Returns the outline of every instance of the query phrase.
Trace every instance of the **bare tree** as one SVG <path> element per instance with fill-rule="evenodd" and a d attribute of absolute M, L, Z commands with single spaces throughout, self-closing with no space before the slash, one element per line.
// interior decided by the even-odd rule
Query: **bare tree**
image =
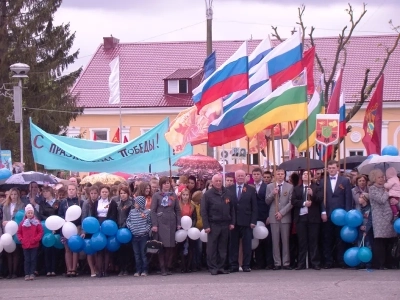
<path fill-rule="evenodd" d="M 326 73 L 327 69 L 323 65 L 322 61 L 317 53 L 315 55 L 316 62 L 319 70 L 324 76 L 324 98 L 327 102 L 334 83 L 334 77 L 340 65 L 344 67 L 346 63 L 347 54 L 346 50 L 346 46 L 349 42 L 355 29 L 367 12 L 365 2 L 363 5 L 363 9 L 360 15 L 356 19 L 352 5 L 349 3 L 346 11 L 350 18 L 349 25 L 344 26 L 338 37 L 336 50 L 332 68 L 329 75 Z M 400 26 L 394 26 L 391 20 L 389 22 L 390 26 L 397 35 L 393 46 L 386 49 L 386 55 L 378 74 L 369 85 L 369 75 L 370 69 L 366 68 L 360 96 L 346 116 L 346 122 L 348 122 L 354 117 L 365 102 L 370 97 L 373 90 L 377 84 L 379 79 L 383 73 L 391 56 L 398 45 L 400 40 Z M 305 44 L 306 27 L 303 21 L 303 17 L 306 7 L 305 5 L 301 5 L 298 9 L 298 16 L 299 20 L 295 23 L 302 29 L 302 40 L 304 46 Z M 315 47 L 315 40 L 313 36 L 316 27 L 311 26 L 308 36 L 310 45 Z M 278 32 L 278 27 L 272 26 L 274 33 L 271 35 L 280 41 L 283 41 Z M 334 152 L 335 154 L 340 144 L 343 140 L 343 138 L 335 145 Z M 351 132 L 351 126 L 347 126 L 347 132 Z M 290 32 L 296 32 L 296 27 Z M 341 61 L 341 56 L 344 60 Z"/>

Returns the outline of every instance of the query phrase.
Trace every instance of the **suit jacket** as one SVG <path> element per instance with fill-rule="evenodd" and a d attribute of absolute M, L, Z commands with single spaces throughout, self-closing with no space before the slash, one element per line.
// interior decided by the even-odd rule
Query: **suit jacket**
<path fill-rule="evenodd" d="M 321 199 L 317 193 L 318 188 L 317 185 L 312 183 L 310 186 L 314 194 L 310 197 L 312 203 L 310 207 L 308 207 L 308 221 L 311 223 L 321 223 L 321 204 L 320 206 Z M 291 201 L 292 206 L 293 204 L 294 218 L 294 222 L 296 223 L 299 221 L 300 211 L 304 206 L 305 195 L 304 192 L 304 185 L 293 187 L 293 191 Z"/>
<path fill-rule="evenodd" d="M 117 223 L 118 206 L 116 202 L 112 200 L 111 199 L 107 213 L 106 219 L 112 220 Z M 91 215 L 96 218 L 97 218 L 98 214 L 97 215 L 98 201 L 95 201 L 91 207 Z"/>
<path fill-rule="evenodd" d="M 229 187 L 228 186 L 228 191 L 233 195 L 232 200 L 235 208 L 236 218 L 236 225 L 241 226 L 250 226 L 250 224 L 256 225 L 257 221 L 258 212 L 257 211 L 257 202 L 256 189 L 248 184 L 244 184 L 243 187 L 240 199 L 237 198 L 237 185 L 235 184 Z"/>
<path fill-rule="evenodd" d="M 291 212 L 292 205 L 290 201 L 292 197 L 293 187 L 290 183 L 284 182 L 282 186 L 282 190 L 279 198 L 278 199 L 278 210 L 282 216 L 281 223 L 291 223 L 291 215 L 290 210 Z M 277 183 L 272 183 L 267 186 L 266 197 L 266 204 L 270 205 L 269 214 L 269 219 L 270 223 L 280 223 L 276 220 L 275 215 L 276 211 L 275 196 L 273 193 L 273 191 L 277 185 Z"/>
<path fill-rule="evenodd" d="M 266 183 L 262 181 L 262 183 L 260 187 L 258 193 L 256 190 L 257 202 L 258 217 L 257 220 L 260 221 L 265 222 L 269 215 L 269 204 L 268 206 L 265 200 L 266 196 L 267 185 Z"/>
<path fill-rule="evenodd" d="M 344 209 L 348 211 L 352 209 L 352 188 L 350 182 L 346 177 L 337 175 L 335 190 L 333 192 L 332 189 L 329 173 L 326 182 L 327 182 L 326 193 L 326 206 L 324 207 L 328 217 L 329 218 L 334 209 L 340 208 Z M 324 180 L 321 179 L 318 193 L 318 197 L 323 198 L 320 200 L 323 204 L 324 194 Z"/>

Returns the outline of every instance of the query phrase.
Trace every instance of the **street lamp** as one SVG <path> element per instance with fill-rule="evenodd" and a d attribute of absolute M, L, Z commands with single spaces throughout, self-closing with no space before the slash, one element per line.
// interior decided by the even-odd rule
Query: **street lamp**
<path fill-rule="evenodd" d="M 17 63 L 10 66 L 10 69 L 13 75 L 12 78 L 18 78 L 19 80 L 18 86 L 14 86 L 13 89 L 14 111 L 14 119 L 15 123 L 20 123 L 20 156 L 21 164 L 24 164 L 23 147 L 23 125 L 22 102 L 22 78 L 28 78 L 27 74 L 30 70 L 29 65 L 21 63 Z"/>

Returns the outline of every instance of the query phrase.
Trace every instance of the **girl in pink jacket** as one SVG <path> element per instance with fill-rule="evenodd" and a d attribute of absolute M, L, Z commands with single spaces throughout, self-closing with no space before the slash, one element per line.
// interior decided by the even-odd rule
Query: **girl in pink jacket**
<path fill-rule="evenodd" d="M 395 168 L 391 167 L 386 170 L 386 178 L 387 182 L 383 185 L 387 191 L 388 189 L 389 201 L 393 198 L 397 200 L 398 201 L 400 201 L 400 181 L 398 177 L 397 176 L 397 172 Z M 393 217 L 394 221 L 398 218 L 398 214 L 399 210 L 397 205 L 390 205 L 393 213 Z"/>

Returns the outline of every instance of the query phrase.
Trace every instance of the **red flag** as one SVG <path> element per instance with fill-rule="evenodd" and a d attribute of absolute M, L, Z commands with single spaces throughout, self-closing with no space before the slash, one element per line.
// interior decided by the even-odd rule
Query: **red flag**
<path fill-rule="evenodd" d="M 314 77 L 314 71 L 315 51 L 315 46 L 314 46 L 303 53 L 303 57 L 302 61 L 303 63 L 303 67 L 307 68 L 307 94 L 312 95 L 313 95 L 315 90 Z"/>
<path fill-rule="evenodd" d="M 118 128 L 115 134 L 113 139 L 112 140 L 113 143 L 120 143 L 120 129 Z"/>
<path fill-rule="evenodd" d="M 97 136 L 95 132 L 94 133 L 93 140 L 96 141 L 97 140 Z"/>
<path fill-rule="evenodd" d="M 367 107 L 364 119 L 363 127 L 365 134 L 362 140 L 367 152 L 367 155 L 376 154 L 381 155 L 381 146 L 382 124 L 383 88 L 384 86 L 384 76 L 382 75 L 373 94 Z"/>
<path fill-rule="evenodd" d="M 127 137 L 125 136 L 124 135 L 123 143 L 127 143 L 128 141 Z"/>

